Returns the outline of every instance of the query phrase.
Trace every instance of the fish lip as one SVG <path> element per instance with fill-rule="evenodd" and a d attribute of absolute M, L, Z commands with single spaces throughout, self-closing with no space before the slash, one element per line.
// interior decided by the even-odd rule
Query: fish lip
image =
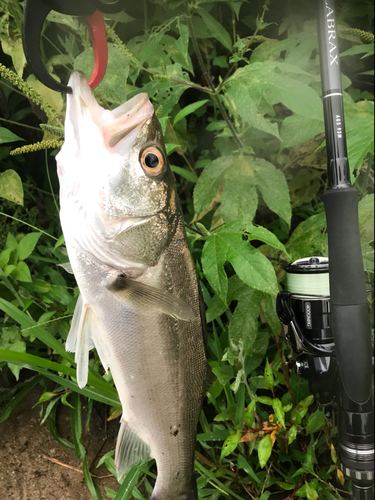
<path fill-rule="evenodd" d="M 138 94 L 113 110 L 106 110 L 99 105 L 96 100 L 84 74 L 80 71 L 74 71 L 71 75 L 68 84 L 72 89 L 73 93 L 67 95 L 67 113 L 71 114 L 71 118 L 75 123 L 78 131 L 83 116 L 90 115 L 92 122 L 100 129 L 106 148 L 110 151 L 118 145 L 130 135 L 135 139 L 144 123 L 152 117 L 154 113 L 154 109 L 149 100 L 148 94 L 143 92 Z"/>

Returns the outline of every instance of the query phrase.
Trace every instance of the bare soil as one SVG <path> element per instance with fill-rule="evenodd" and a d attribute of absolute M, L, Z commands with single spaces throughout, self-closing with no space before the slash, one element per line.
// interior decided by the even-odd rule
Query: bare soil
<path fill-rule="evenodd" d="M 64 464 L 80 469 L 81 464 L 74 451 L 59 444 L 50 434 L 47 422 L 41 425 L 40 406 L 33 408 L 43 391 L 40 387 L 36 387 L 19 404 L 8 419 L 0 425 L 0 500 L 92 500 L 92 496 L 86 486 L 82 473 L 52 462 L 44 457 L 53 458 Z M 91 473 L 100 476 L 109 475 L 108 470 L 104 465 L 96 469 L 97 462 L 105 453 L 115 447 L 115 440 L 119 426 L 119 420 L 111 421 L 106 425 L 106 407 L 99 405 L 93 408 L 89 433 L 85 431 L 86 413 L 83 408 L 82 423 L 83 434 L 82 440 L 87 452 L 87 457 Z M 65 438 L 71 440 L 69 408 L 60 404 L 58 408 L 58 417 L 57 421 L 60 434 Z M 118 490 L 119 486 L 114 476 L 101 479 L 93 478 L 102 493 L 103 500 L 107 498 L 105 491 L 105 487 Z"/>

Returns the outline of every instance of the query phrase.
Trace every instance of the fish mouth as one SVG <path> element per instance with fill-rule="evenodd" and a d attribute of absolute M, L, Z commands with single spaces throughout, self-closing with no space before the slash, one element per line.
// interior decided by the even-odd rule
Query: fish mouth
<path fill-rule="evenodd" d="M 67 118 L 66 122 L 72 124 L 72 131 L 66 131 L 66 137 L 70 132 L 76 140 L 80 138 L 86 136 L 89 122 L 99 128 L 104 144 L 108 151 L 124 154 L 130 150 L 137 136 L 145 122 L 153 116 L 154 110 L 147 93 L 140 93 L 113 110 L 106 110 L 99 105 L 96 100 L 84 74 L 79 71 L 74 71 L 70 77 L 68 85 L 72 88 L 72 94 L 68 94 L 67 99 Z"/>

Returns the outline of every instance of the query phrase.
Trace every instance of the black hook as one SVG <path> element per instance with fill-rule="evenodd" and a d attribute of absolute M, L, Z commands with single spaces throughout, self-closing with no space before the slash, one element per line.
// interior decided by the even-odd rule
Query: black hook
<path fill-rule="evenodd" d="M 44 84 L 48 87 L 54 90 L 65 93 L 72 93 L 72 89 L 54 79 L 48 72 L 43 64 L 40 43 L 40 39 L 44 22 L 50 11 L 54 10 L 63 14 L 78 16 L 88 16 L 92 14 L 97 10 L 108 13 L 114 13 L 123 10 L 125 2 L 124 0 L 26 0 L 24 8 L 24 13 L 22 30 L 23 46 L 27 61 L 36 77 Z"/>

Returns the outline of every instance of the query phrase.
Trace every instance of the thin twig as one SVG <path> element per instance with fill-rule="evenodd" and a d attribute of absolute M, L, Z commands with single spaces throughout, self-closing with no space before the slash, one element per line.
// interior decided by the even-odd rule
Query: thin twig
<path fill-rule="evenodd" d="M 300 481 L 293 492 L 289 498 L 289 500 L 293 500 L 293 499 L 295 496 L 297 492 L 301 486 L 304 480 L 305 480 L 306 474 L 304 474 L 301 479 Z"/>
<path fill-rule="evenodd" d="M 66 464 L 56 459 L 43 455 L 43 458 L 48 460 L 59 465 L 70 469 L 83 474 L 83 471 L 79 468 Z M 102 476 L 98 476 L 94 474 L 91 474 L 91 476 L 97 479 L 102 479 L 110 477 L 113 477 L 113 474 L 110 474 Z"/>
<path fill-rule="evenodd" d="M 40 128 L 29 125 L 14 121 L 3 118 L 0 117 L 0 120 L 8 123 L 27 128 L 38 131 L 43 133 L 43 132 Z"/>
<path fill-rule="evenodd" d="M 232 133 L 234 139 L 239 148 L 243 148 L 244 144 L 238 135 L 223 105 L 221 101 L 220 96 L 216 94 L 215 87 L 214 86 L 207 68 L 204 62 L 194 30 L 191 20 L 189 18 L 188 24 L 192 42 L 198 61 L 200 67 L 207 85 L 210 89 L 214 100 L 219 109 L 222 116 L 226 122 L 229 128 Z"/>
<path fill-rule="evenodd" d="M 203 237 L 204 237 L 204 234 L 198 230 L 195 229 L 191 226 L 185 223 L 184 226 L 187 228 L 191 231 Z"/>

